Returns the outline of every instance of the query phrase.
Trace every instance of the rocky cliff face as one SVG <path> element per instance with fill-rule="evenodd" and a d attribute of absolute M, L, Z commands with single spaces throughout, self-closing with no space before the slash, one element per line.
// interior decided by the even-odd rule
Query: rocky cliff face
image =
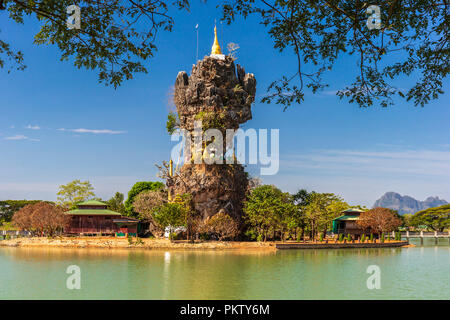
<path fill-rule="evenodd" d="M 383 207 L 392 209 L 397 210 L 400 214 L 404 214 L 408 213 L 412 214 L 421 210 L 439 206 L 447 204 L 448 202 L 438 197 L 429 197 L 424 201 L 419 201 L 409 196 L 401 196 L 400 194 L 393 192 L 387 192 L 379 199 L 375 203 L 373 207 Z"/>
<path fill-rule="evenodd" d="M 246 74 L 243 68 L 238 65 L 236 67 L 232 58 L 227 56 L 224 60 L 208 57 L 194 65 L 190 76 L 184 71 L 179 73 L 176 79 L 174 101 L 176 106 L 181 128 L 186 130 L 193 134 L 195 121 L 202 120 L 203 130 L 214 128 L 222 131 L 223 137 L 224 156 L 226 149 L 226 142 L 225 135 L 226 129 L 238 129 L 239 125 L 251 119 L 251 106 L 255 99 L 256 81 L 253 74 Z M 248 185 L 248 180 L 246 172 L 241 164 L 221 164 L 194 164 L 192 158 L 187 160 L 180 170 L 167 180 L 167 184 L 172 194 L 191 193 L 195 208 L 205 219 L 220 212 L 224 212 L 240 221 L 242 210 L 242 205 Z M 195 158 L 196 153 L 191 144 L 191 151 Z M 206 144 L 202 148 L 203 153 Z"/>

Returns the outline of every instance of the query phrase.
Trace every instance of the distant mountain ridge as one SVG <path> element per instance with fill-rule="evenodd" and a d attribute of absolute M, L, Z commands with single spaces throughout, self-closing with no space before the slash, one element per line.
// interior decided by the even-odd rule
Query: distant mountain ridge
<path fill-rule="evenodd" d="M 375 201 L 373 207 L 382 207 L 391 209 L 396 210 L 402 215 L 408 213 L 412 214 L 419 211 L 426 209 L 443 205 L 450 204 L 445 200 L 441 199 L 438 197 L 429 197 L 424 201 L 420 201 L 413 198 L 407 195 L 403 196 L 398 193 L 394 192 L 387 192 L 379 199 Z"/>

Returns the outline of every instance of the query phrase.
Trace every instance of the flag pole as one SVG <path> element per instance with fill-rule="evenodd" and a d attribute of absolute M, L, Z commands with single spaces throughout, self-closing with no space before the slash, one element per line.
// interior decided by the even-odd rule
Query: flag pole
<path fill-rule="evenodd" d="M 196 50 L 196 64 L 198 60 L 198 53 L 199 41 L 199 37 L 198 28 L 199 26 L 197 22 L 195 29 L 196 28 L 197 43 Z"/>

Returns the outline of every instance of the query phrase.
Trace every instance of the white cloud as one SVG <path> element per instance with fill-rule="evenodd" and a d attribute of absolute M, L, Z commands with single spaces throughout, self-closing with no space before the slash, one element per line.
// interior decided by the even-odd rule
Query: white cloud
<path fill-rule="evenodd" d="M 41 129 L 40 126 L 36 125 L 27 125 L 29 126 L 25 127 L 26 129 L 35 130 L 39 130 Z"/>
<path fill-rule="evenodd" d="M 445 175 L 450 179 L 450 151 L 422 150 L 407 150 L 390 152 L 386 151 L 366 151 L 344 150 L 319 150 L 308 154 L 288 156 L 280 161 L 280 166 L 285 166 L 286 169 L 325 169 L 341 173 L 386 174 L 434 175 L 439 176 Z"/>
<path fill-rule="evenodd" d="M 5 137 L 4 140 L 16 141 L 25 140 L 37 142 L 41 140 L 38 139 L 30 138 L 24 135 L 17 135 L 13 136 Z"/>
<path fill-rule="evenodd" d="M 86 128 L 72 129 L 60 128 L 59 131 L 63 131 L 79 133 L 83 133 L 102 134 L 109 134 L 113 135 L 122 134 L 126 133 L 126 131 L 120 131 L 105 129 L 84 129 Z"/>

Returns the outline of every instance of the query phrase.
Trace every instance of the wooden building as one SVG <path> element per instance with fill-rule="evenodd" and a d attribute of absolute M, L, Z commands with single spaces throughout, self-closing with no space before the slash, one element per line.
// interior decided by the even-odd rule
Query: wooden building
<path fill-rule="evenodd" d="M 99 201 L 91 200 L 77 204 L 77 209 L 66 212 L 66 214 L 71 217 L 68 225 L 64 230 L 66 234 L 98 235 L 133 236 L 137 236 L 137 232 L 138 220 L 123 216 L 119 213 L 107 209 L 107 204 Z"/>
<path fill-rule="evenodd" d="M 333 233 L 338 234 L 362 235 L 363 230 L 359 228 L 356 222 L 359 218 L 360 214 L 365 211 L 358 209 L 352 208 L 346 210 L 342 212 L 342 215 L 338 217 L 333 220 Z"/>

